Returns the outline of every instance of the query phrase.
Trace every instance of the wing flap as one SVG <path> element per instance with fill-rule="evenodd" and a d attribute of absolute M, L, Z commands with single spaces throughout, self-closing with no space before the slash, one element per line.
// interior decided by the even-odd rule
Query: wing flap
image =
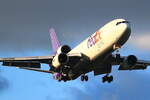
<path fill-rule="evenodd" d="M 149 64 L 150 66 L 150 61 L 142 60 L 138 60 L 137 64 L 138 63 L 139 64 L 143 64 L 148 66 Z"/>
<path fill-rule="evenodd" d="M 147 68 L 147 66 L 142 64 L 137 64 L 137 65 L 129 67 L 123 67 L 121 64 L 118 69 L 119 70 L 139 70 L 143 69 L 143 70 Z"/>
<path fill-rule="evenodd" d="M 15 66 L 26 67 L 37 68 L 41 68 L 41 64 L 39 63 L 31 62 L 33 63 L 29 62 L 13 62 L 5 61 L 1 64 L 4 66 Z"/>
<path fill-rule="evenodd" d="M 52 62 L 52 60 L 54 56 L 36 56 L 32 57 L 23 57 L 9 58 L 0 58 L 0 62 L 5 62 L 18 63 L 40 63 L 51 64 Z"/>
<path fill-rule="evenodd" d="M 18 67 L 18 68 L 28 70 L 36 71 L 41 72 L 54 74 L 54 72 L 53 71 L 43 70 L 35 68 L 22 67 Z"/>

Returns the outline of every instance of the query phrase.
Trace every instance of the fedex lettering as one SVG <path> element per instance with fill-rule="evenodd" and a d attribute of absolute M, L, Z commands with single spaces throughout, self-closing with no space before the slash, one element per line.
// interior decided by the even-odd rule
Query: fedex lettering
<path fill-rule="evenodd" d="M 87 47 L 89 48 L 93 46 L 98 42 L 101 40 L 100 32 L 101 33 L 100 31 L 96 31 L 95 35 L 94 36 L 90 36 L 87 43 Z"/>

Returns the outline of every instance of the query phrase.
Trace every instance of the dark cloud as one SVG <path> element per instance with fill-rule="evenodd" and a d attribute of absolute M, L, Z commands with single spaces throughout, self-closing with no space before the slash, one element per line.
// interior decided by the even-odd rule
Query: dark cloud
<path fill-rule="evenodd" d="M 12 0 L 14 1 L 8 0 L 0 0 L 0 14 L 1 12 L 0 21 L 0 39 L 1 51 L 5 51 L 10 52 L 10 51 L 23 52 L 27 50 L 31 50 L 35 51 L 42 50 L 50 50 L 50 43 L 48 31 L 48 27 L 51 26 L 55 28 L 59 38 L 63 42 L 61 43 L 72 45 L 71 43 L 76 44 L 85 38 L 97 29 L 109 21 L 115 18 L 124 18 L 129 19 L 132 23 L 133 33 L 137 31 L 149 31 L 150 15 L 149 10 L 150 8 L 148 0 L 115 0 L 111 1 L 105 0 L 93 0 L 95 1 L 87 0 L 74 0 L 76 1 L 70 0 L 43 0 L 45 1 L 37 0 Z"/>

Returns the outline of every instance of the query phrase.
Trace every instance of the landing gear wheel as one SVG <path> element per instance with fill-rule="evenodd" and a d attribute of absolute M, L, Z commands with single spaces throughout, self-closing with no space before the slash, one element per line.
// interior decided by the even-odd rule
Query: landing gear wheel
<path fill-rule="evenodd" d="M 61 79 L 57 81 L 62 81 L 67 82 L 69 80 L 68 76 L 66 76 L 62 75 Z"/>
<path fill-rule="evenodd" d="M 105 76 L 102 78 L 102 82 L 105 83 L 107 80 L 107 76 Z"/>
<path fill-rule="evenodd" d="M 81 77 L 81 81 L 88 81 L 88 76 L 86 75 L 82 75 Z"/>
<path fill-rule="evenodd" d="M 85 75 L 81 76 L 81 81 L 84 81 L 84 76 Z"/>
<path fill-rule="evenodd" d="M 107 75 L 103 77 L 102 80 L 103 83 L 107 82 L 110 83 L 113 81 L 113 76 L 112 75 L 110 76 Z"/>
<path fill-rule="evenodd" d="M 84 76 L 85 81 L 88 81 L 88 76 L 86 76 L 88 75 Z"/>
<path fill-rule="evenodd" d="M 108 79 L 108 83 L 111 83 L 113 80 L 113 76 L 109 76 Z"/>

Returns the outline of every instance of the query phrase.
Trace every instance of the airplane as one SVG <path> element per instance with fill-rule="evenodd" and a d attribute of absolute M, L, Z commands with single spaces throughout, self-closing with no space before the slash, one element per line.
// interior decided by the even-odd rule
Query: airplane
<path fill-rule="evenodd" d="M 113 76 L 108 74 L 110 74 L 112 70 L 113 65 L 114 66 L 119 65 L 118 71 L 119 70 L 140 70 L 145 69 L 150 65 L 150 61 L 142 60 L 138 59 L 135 55 L 121 56 L 119 53 L 119 49 L 126 43 L 129 38 L 131 34 L 131 27 L 130 22 L 124 19 L 116 19 L 109 22 L 101 28 L 99 29 L 86 39 L 78 45 L 72 49 L 67 45 L 61 45 L 57 37 L 54 29 L 52 28 L 49 29 L 50 36 L 51 38 L 52 46 L 54 54 L 47 56 L 24 57 L 10 58 L 0 58 L 0 63 L 1 61 L 3 66 L 16 67 L 22 69 L 30 70 L 47 73 L 52 74 L 54 79 L 59 81 L 65 81 L 63 82 L 74 80 L 80 77 L 82 82 L 83 81 L 88 81 L 88 77 L 87 73 L 92 72 L 94 73 L 94 76 L 105 74 L 102 78 L 102 82 L 105 83 L 105 82 L 110 83 L 113 81 Z M 50 68 L 49 70 L 42 70 L 41 68 L 41 64 L 47 64 L 51 67 Z"/>

